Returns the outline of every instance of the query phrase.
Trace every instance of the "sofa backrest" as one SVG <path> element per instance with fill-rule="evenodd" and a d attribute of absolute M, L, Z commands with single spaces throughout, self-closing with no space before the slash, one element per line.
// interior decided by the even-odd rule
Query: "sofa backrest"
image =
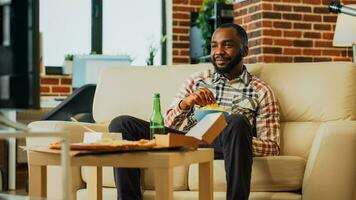
<path fill-rule="evenodd" d="M 158 66 L 151 67 L 143 66 L 130 66 L 132 67 L 122 66 L 114 67 L 103 69 L 99 77 L 93 103 L 93 114 L 94 120 L 98 123 L 108 123 L 115 117 L 119 115 L 132 115 L 148 121 L 153 109 L 153 94 L 157 92 L 161 94 L 161 99 L 162 115 L 166 111 L 174 97 L 180 87 L 189 76 L 195 73 L 207 69 L 214 67 L 208 63 L 206 64 Z M 248 66 L 250 72 L 259 75 L 261 66 L 257 65 Z"/>
<path fill-rule="evenodd" d="M 248 64 L 247 67 L 251 73 L 258 76 L 272 87 L 280 104 L 282 134 L 281 139 L 282 155 L 295 155 L 307 157 L 311 143 L 321 123 L 334 120 L 356 120 L 356 66 L 349 62 L 322 62 L 320 63 L 295 63 L 273 64 Z M 161 103 L 163 114 L 170 104 L 178 89 L 187 77 L 195 72 L 213 67 L 210 63 L 203 65 L 181 65 L 150 67 L 116 67 L 103 70 L 99 79 L 93 103 L 93 116 L 97 123 L 108 123 L 115 117 L 119 115 L 131 115 L 148 120 L 152 112 L 153 94 L 158 91 L 161 95 Z"/>
<path fill-rule="evenodd" d="M 271 86 L 278 100 L 281 116 L 281 128 L 282 132 L 281 139 L 281 154 L 299 156 L 306 158 L 308 157 L 310 148 L 315 135 L 318 131 L 321 124 L 328 121 L 339 120 L 356 120 L 356 65 L 349 62 L 320 62 L 318 63 L 296 63 L 262 64 L 261 68 L 260 78 Z"/>
<path fill-rule="evenodd" d="M 269 84 L 273 89 L 277 97 L 280 104 L 281 117 L 281 121 L 288 122 L 324 122 L 334 120 L 350 120 L 356 118 L 356 65 L 346 62 L 331 62 L 325 63 L 321 62 L 319 63 L 300 63 L 278 64 L 264 64 L 261 73 L 260 78 Z"/>
<path fill-rule="evenodd" d="M 160 93 L 161 97 L 161 103 L 162 115 L 170 104 L 179 87 L 189 75 L 194 73 L 211 67 L 208 63 L 207 65 L 183 66 L 185 65 L 167 66 L 158 66 L 150 67 L 144 66 L 118 67 L 114 67 L 102 70 L 102 72 L 99 78 L 93 104 L 93 116 L 95 121 L 99 123 L 108 123 L 115 117 L 119 115 L 132 115 L 145 120 L 148 120 L 153 110 L 153 93 Z"/>

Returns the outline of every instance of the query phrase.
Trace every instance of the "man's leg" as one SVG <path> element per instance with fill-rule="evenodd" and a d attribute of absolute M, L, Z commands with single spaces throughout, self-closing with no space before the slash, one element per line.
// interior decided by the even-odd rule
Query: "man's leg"
<path fill-rule="evenodd" d="M 117 189 L 118 200 L 141 200 L 142 198 L 140 183 L 140 170 L 137 168 L 114 168 L 114 176 Z M 149 122 L 134 117 L 128 116 L 119 116 L 112 120 L 109 126 L 109 132 L 121 132 L 123 139 L 132 141 L 142 139 L 148 139 L 150 135 L 149 126 Z M 179 131 L 172 129 L 166 127 L 166 132 L 183 133 Z"/>
<path fill-rule="evenodd" d="M 253 157 L 252 150 L 252 139 L 253 133 L 252 128 L 248 120 L 245 116 L 237 114 L 231 114 L 226 119 L 228 125 L 224 130 L 214 142 L 213 145 L 215 149 L 215 158 L 219 159 L 222 155 L 225 161 L 225 165 L 227 185 L 227 200 L 248 200 L 250 190 L 251 174 Z"/>
<path fill-rule="evenodd" d="M 137 168 L 114 168 L 114 176 L 117 189 L 118 200 L 141 200 L 142 198 L 141 190 L 140 185 L 140 170 Z M 109 132 L 121 132 L 123 139 L 128 140 L 138 140 L 144 138 L 149 138 L 149 123 L 139 119 L 133 117 L 127 116 L 119 116 L 112 120 L 109 126 Z"/>

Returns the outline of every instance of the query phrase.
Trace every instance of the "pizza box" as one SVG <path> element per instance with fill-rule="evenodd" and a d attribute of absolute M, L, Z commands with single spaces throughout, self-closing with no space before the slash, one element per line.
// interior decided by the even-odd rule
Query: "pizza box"
<path fill-rule="evenodd" d="M 204 143 L 211 144 L 215 139 L 224 129 L 227 125 L 225 118 L 223 113 L 214 113 L 206 115 L 200 122 L 198 122 L 195 126 L 191 128 L 189 132 L 185 135 L 173 133 L 169 133 L 166 135 L 158 135 L 160 134 L 155 135 L 156 144 L 159 146 L 174 147 L 185 147 L 192 148 L 196 149 L 199 145 Z"/>

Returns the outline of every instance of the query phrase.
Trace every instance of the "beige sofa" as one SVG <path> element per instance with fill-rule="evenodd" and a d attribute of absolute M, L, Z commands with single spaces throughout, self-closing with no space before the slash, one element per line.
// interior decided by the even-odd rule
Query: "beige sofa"
<path fill-rule="evenodd" d="M 257 200 L 265 200 L 269 199 L 278 200 L 356 200 L 356 120 L 356 65 L 345 62 L 334 63 L 252 64 L 246 66 L 250 71 L 268 83 L 274 90 L 280 104 L 282 133 L 281 140 L 281 155 L 274 157 L 255 157 L 253 163 L 251 193 L 250 199 Z M 154 92 L 160 92 L 163 111 L 167 108 L 178 88 L 189 74 L 211 67 L 210 64 L 200 65 L 148 67 L 119 67 L 106 69 L 100 76 L 95 96 L 93 108 L 93 114 L 97 124 L 86 124 L 97 131 L 106 131 L 108 123 L 117 115 L 128 114 L 148 120 L 152 110 L 152 96 Z M 174 169 L 174 199 L 187 200 L 198 199 L 197 166 L 192 165 Z M 73 141 L 82 141 L 83 128 L 72 122 L 46 121 L 38 121 L 30 124 L 30 128 L 71 131 Z M 70 195 L 81 200 L 88 199 L 85 182 L 90 175 L 86 172 L 85 168 L 73 168 L 73 187 Z M 220 200 L 225 199 L 226 188 L 224 166 L 223 161 L 214 161 L 214 199 Z M 104 187 L 103 194 L 105 200 L 116 199 L 112 167 L 104 168 L 103 183 Z M 58 182 L 60 171 L 54 167 L 48 170 L 48 196 L 57 197 L 60 190 Z M 144 170 L 142 184 L 144 199 L 154 199 L 152 171 Z M 47 144 L 50 140 L 30 139 L 27 144 Z"/>

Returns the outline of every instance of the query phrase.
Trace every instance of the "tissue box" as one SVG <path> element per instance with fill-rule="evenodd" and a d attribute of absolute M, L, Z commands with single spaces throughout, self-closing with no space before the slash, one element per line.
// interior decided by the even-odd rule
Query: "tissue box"
<path fill-rule="evenodd" d="M 85 132 L 84 135 L 83 143 L 89 144 L 90 143 L 95 143 L 105 138 L 109 138 L 115 140 L 122 140 L 122 135 L 121 133 L 107 132 Z"/>

